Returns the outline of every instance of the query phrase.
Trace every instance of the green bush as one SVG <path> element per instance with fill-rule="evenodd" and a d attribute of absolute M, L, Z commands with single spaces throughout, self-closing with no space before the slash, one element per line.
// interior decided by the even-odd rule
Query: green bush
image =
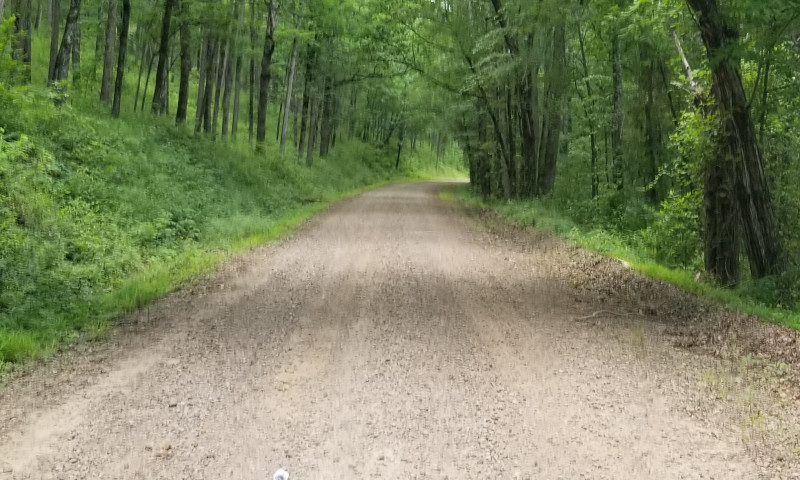
<path fill-rule="evenodd" d="M 701 198 L 699 194 L 691 192 L 684 195 L 680 195 L 673 191 L 663 203 L 652 224 L 642 232 L 643 243 L 651 256 L 656 261 L 672 268 L 680 267 L 685 268 L 701 269 L 703 247 L 700 235 L 701 229 L 699 215 Z"/>

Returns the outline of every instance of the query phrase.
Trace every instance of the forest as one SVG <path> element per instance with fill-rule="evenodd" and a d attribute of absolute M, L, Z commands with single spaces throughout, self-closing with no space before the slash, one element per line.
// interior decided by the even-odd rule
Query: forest
<path fill-rule="evenodd" d="M 617 252 L 680 273 L 680 280 L 719 288 L 773 312 L 772 317 L 791 323 L 800 298 L 800 203 L 796 184 L 800 174 L 800 126 L 795 117 L 800 66 L 800 2 L 789 0 L 0 0 L 0 365 L 47 353 L 68 338 L 102 333 L 111 318 L 147 303 L 236 249 L 268 239 L 339 196 L 373 183 L 401 178 L 469 174 L 468 200 L 501 211 L 520 223 L 543 227 L 549 214 L 560 233 L 608 253 Z"/>

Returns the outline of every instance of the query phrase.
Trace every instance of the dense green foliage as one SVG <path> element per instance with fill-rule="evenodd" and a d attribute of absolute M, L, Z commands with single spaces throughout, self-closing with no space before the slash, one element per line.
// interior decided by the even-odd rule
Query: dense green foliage
<path fill-rule="evenodd" d="M 450 97 L 449 126 L 466 154 L 475 191 L 487 201 L 503 200 L 501 210 L 513 210 L 513 218 L 535 218 L 531 198 L 587 233 L 611 240 L 636 256 L 722 287 L 736 287 L 737 294 L 773 308 L 794 309 L 800 301 L 800 206 L 796 179 L 800 169 L 800 131 L 796 122 L 797 74 L 800 64 L 800 4 L 778 0 L 586 0 L 580 1 L 466 0 L 455 2 L 397 2 L 392 6 L 406 9 L 419 43 L 417 70 Z"/>
<path fill-rule="evenodd" d="M 109 317 L 139 305 L 214 262 L 220 254 L 267 237 L 345 191 L 402 175 L 458 175 L 465 164 L 476 194 L 517 220 L 552 218 L 555 226 L 594 248 L 618 251 L 644 263 L 731 290 L 728 294 L 790 311 L 800 303 L 800 205 L 796 181 L 800 172 L 796 87 L 800 55 L 800 8 L 796 2 L 739 0 L 268 0 L 37 0 L 6 7 L 0 42 L 0 361 L 16 361 L 82 332 L 102 330 Z"/>
<path fill-rule="evenodd" d="M 343 134 L 329 154 L 306 166 L 293 150 L 282 151 L 278 143 L 270 140 L 256 152 L 246 137 L 226 142 L 175 125 L 173 120 L 133 110 L 131 101 L 125 102 L 119 118 L 113 118 L 105 105 L 96 103 L 97 82 L 88 71 L 65 91 L 45 88 L 46 66 L 47 38 L 33 35 L 32 85 L 19 81 L 26 66 L 12 59 L 13 22 L 7 21 L 0 37 L 0 71 L 4 76 L 0 88 L 0 323 L 0 365 L 50 353 L 66 340 L 102 333 L 116 315 L 138 308 L 216 265 L 231 253 L 272 239 L 340 197 L 373 184 L 401 178 L 462 175 L 460 152 L 451 144 L 440 148 L 438 160 L 434 145 L 420 141 L 412 152 L 409 138 L 397 169 L 396 147 Z M 91 65 L 93 50 L 84 46 L 84 63 Z M 136 90 L 129 76 L 127 92 Z"/>

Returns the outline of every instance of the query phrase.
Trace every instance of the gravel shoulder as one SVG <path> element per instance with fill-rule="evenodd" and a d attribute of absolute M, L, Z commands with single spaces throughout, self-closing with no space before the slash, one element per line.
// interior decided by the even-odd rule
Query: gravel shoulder
<path fill-rule="evenodd" d="M 445 183 L 393 184 L 340 203 L 280 244 L 264 247 L 237 258 L 212 277 L 122 320 L 121 325 L 101 341 L 81 344 L 16 378 L 0 390 L 0 479 L 79 478 L 160 479 L 262 479 L 281 466 L 296 479 L 411 478 L 454 479 L 789 479 L 800 478 L 800 426 L 795 414 L 800 406 L 792 378 L 795 365 L 752 353 L 739 336 L 712 334 L 716 320 L 702 320 L 693 331 L 691 318 L 721 316 L 670 288 L 640 279 L 615 263 L 574 249 L 551 237 L 503 227 L 437 198 Z M 783 338 L 785 332 L 760 326 L 766 338 Z"/>

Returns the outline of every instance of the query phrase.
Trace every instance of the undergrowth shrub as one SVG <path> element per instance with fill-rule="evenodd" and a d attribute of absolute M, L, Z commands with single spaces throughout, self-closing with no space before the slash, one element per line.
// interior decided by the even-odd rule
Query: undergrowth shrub
<path fill-rule="evenodd" d="M 701 199 L 699 194 L 692 192 L 682 195 L 672 191 L 666 200 L 662 202 L 661 209 L 656 213 L 654 222 L 642 232 L 643 243 L 652 257 L 658 262 L 673 268 L 679 267 L 684 268 L 702 269 L 702 258 L 703 246 L 700 234 L 701 228 L 699 215 Z"/>

